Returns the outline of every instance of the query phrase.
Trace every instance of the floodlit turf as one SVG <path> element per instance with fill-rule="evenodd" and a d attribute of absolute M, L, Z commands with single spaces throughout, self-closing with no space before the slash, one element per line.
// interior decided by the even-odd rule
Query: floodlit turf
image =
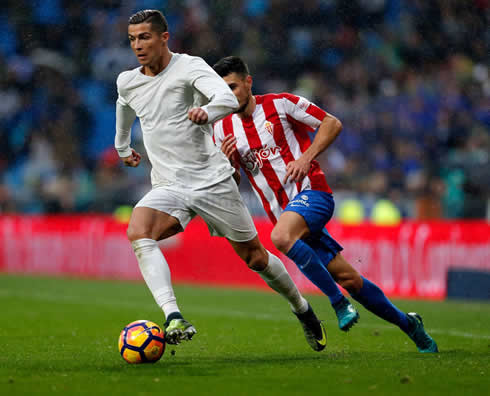
<path fill-rule="evenodd" d="M 398 395 L 485 395 L 490 387 L 490 304 L 443 302 L 397 301 L 402 310 L 419 312 L 439 345 L 441 354 L 420 355 L 410 340 L 397 329 L 360 308 L 361 320 L 347 335 L 338 329 L 333 312 L 326 298 L 317 295 L 308 297 L 319 316 L 327 322 L 328 348 L 320 353 L 310 350 L 304 338 L 299 324 L 289 310 L 286 302 L 274 294 L 251 291 L 178 286 L 176 291 L 182 312 L 196 326 L 198 333 L 192 341 L 176 347 L 168 346 L 163 358 L 155 364 L 129 365 L 119 356 L 117 342 L 120 331 L 127 323 L 141 318 L 162 323 L 163 317 L 143 283 L 97 281 L 7 276 L 0 274 L 0 395 L 36 394 L 179 395 Z"/>

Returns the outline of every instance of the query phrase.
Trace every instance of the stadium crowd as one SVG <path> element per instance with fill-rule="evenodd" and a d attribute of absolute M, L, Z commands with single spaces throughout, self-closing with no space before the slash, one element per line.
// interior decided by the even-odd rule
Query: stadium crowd
<path fill-rule="evenodd" d="M 124 170 L 113 147 L 116 91 L 115 80 L 119 72 L 137 66 L 127 41 L 127 18 L 142 7 L 162 9 L 168 20 L 171 32 L 170 49 L 200 56 L 211 65 L 225 55 L 240 55 L 247 61 L 254 79 L 254 92 L 259 93 L 289 91 L 307 97 L 343 121 L 344 129 L 338 140 L 320 158 L 337 200 L 352 198 L 359 200 L 368 214 L 380 198 L 390 199 L 404 217 L 421 219 L 436 218 L 482 218 L 486 216 L 490 182 L 490 77 L 488 71 L 490 2 L 486 0 L 302 0 L 138 0 L 3 0 L 0 9 L 0 171 L 0 213 L 111 212 L 121 205 L 133 204 L 150 186 L 146 162 L 141 168 Z M 132 134 L 135 146 L 142 144 L 137 124 Z M 252 195 L 244 186 L 245 197 Z"/>

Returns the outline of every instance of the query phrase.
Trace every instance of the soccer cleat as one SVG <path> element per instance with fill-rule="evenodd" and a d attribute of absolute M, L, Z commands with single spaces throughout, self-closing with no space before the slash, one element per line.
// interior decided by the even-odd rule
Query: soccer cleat
<path fill-rule="evenodd" d="M 421 316 L 416 313 L 407 313 L 407 317 L 409 321 L 410 329 L 407 335 L 414 341 L 420 353 L 435 353 L 439 352 L 436 342 L 432 338 L 424 329 L 423 322 Z"/>
<path fill-rule="evenodd" d="M 307 341 L 311 348 L 316 351 L 321 351 L 326 347 L 327 341 L 327 336 L 325 328 L 320 320 L 318 319 L 311 306 L 308 303 L 308 308 L 306 312 L 301 314 L 295 313 L 303 328 L 304 334 Z"/>
<path fill-rule="evenodd" d="M 165 341 L 169 344 L 178 344 L 182 341 L 187 340 L 191 340 L 194 335 L 197 332 L 193 325 L 184 319 L 182 318 L 171 319 L 168 323 L 166 322 L 164 326 L 165 328 Z"/>
<path fill-rule="evenodd" d="M 346 332 L 350 330 L 358 320 L 360 316 L 356 309 L 350 302 L 347 298 L 343 297 L 341 301 L 333 306 L 335 310 L 338 320 L 338 325 L 341 330 Z"/>

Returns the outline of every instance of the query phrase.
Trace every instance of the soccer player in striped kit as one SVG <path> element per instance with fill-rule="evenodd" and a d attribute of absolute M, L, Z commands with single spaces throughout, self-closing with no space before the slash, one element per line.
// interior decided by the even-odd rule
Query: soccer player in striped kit
<path fill-rule="evenodd" d="M 240 107 L 236 112 L 215 123 L 214 128 L 215 141 L 237 169 L 234 176 L 238 184 L 240 176 L 238 168 L 242 167 L 270 219 L 275 225 L 271 234 L 271 240 L 278 249 L 292 259 L 305 276 L 329 297 L 337 315 L 340 329 L 346 331 L 358 320 L 359 315 L 347 298 L 342 295 L 335 281 L 347 290 L 353 298 L 376 315 L 400 327 L 415 343 L 420 352 L 438 352 L 437 345 L 424 329 L 421 317 L 415 313 L 404 313 L 391 303 L 377 286 L 359 274 L 341 255 L 342 248 L 328 233 L 325 226 L 332 216 L 334 208 L 332 192 L 315 158 L 329 146 L 341 132 L 342 126 L 339 120 L 302 97 L 286 93 L 258 95 L 252 95 L 252 79 L 247 66 L 242 59 L 232 56 L 221 59 L 213 68 L 223 78 L 238 99 Z M 308 133 L 317 129 L 315 137 L 311 142 Z"/>
<path fill-rule="evenodd" d="M 169 32 L 167 23 L 162 13 L 156 10 L 143 10 L 129 18 L 128 35 L 132 49 L 142 66 L 121 73 L 117 80 L 118 98 L 116 108 L 116 126 L 115 147 L 124 164 L 131 167 L 139 166 L 142 156 L 131 147 L 131 128 L 136 116 L 140 120 L 146 152 L 152 167 L 151 176 L 152 188 L 136 205 L 131 216 L 127 232 L 145 282 L 165 315 L 165 336 L 168 343 L 176 344 L 192 338 L 196 331 L 193 325 L 184 319 L 177 304 L 171 281 L 170 270 L 157 242 L 184 230 L 191 219 L 197 214 L 205 220 L 212 235 L 224 236 L 249 268 L 257 272 L 271 288 L 286 298 L 302 326 L 306 338 L 311 348 L 317 351 L 324 349 L 326 344 L 326 331 L 308 303 L 300 293 L 279 258 L 268 252 L 260 242 L 252 219 L 240 196 L 238 188 L 232 177 L 234 170 L 225 156 L 212 140 L 212 123 L 238 109 L 238 101 L 225 83 L 201 58 L 171 52 L 168 47 Z M 229 263 L 222 263 L 224 272 Z"/>

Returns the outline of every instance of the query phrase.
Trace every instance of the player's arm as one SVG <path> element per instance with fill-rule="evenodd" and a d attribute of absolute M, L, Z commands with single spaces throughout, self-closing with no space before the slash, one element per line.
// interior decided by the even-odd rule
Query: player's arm
<path fill-rule="evenodd" d="M 301 182 L 308 173 L 311 167 L 311 163 L 316 157 L 330 146 L 342 130 L 342 124 L 337 118 L 321 109 L 303 97 L 285 93 L 282 98 L 285 111 L 287 115 L 301 124 L 311 131 L 313 131 L 318 128 L 317 133 L 310 147 L 297 160 L 289 162 L 286 167 L 286 174 L 282 183 L 293 182 Z M 298 133 L 296 125 L 293 125 L 293 130 Z"/>
<path fill-rule="evenodd" d="M 136 115 L 133 109 L 127 105 L 123 103 L 123 99 L 119 98 L 116 104 L 116 124 L 115 147 L 121 159 L 126 166 L 135 167 L 139 165 L 141 158 L 140 154 L 130 147 L 131 139 L 131 127 L 134 122 Z"/>
<path fill-rule="evenodd" d="M 311 167 L 311 163 L 317 156 L 328 148 L 340 133 L 342 129 L 342 124 L 337 118 L 327 112 L 319 127 L 315 137 L 311 145 L 297 160 L 289 162 L 286 167 L 286 174 L 283 183 L 292 182 L 301 182 L 308 173 Z"/>
<path fill-rule="evenodd" d="M 190 120 L 198 124 L 214 123 L 218 120 L 223 118 L 237 109 L 239 106 L 237 99 L 225 82 L 215 71 L 200 58 L 194 58 L 192 61 L 192 68 L 189 74 L 192 85 L 209 100 L 208 104 L 199 108 L 190 109 L 188 116 Z"/>
<path fill-rule="evenodd" d="M 304 157 L 304 160 L 310 163 L 320 154 L 324 151 L 330 146 L 340 133 L 342 129 L 342 125 L 340 121 L 334 116 L 328 113 L 327 113 L 325 117 L 318 128 L 316 135 L 311 145 L 303 154 L 300 158 Z"/>

